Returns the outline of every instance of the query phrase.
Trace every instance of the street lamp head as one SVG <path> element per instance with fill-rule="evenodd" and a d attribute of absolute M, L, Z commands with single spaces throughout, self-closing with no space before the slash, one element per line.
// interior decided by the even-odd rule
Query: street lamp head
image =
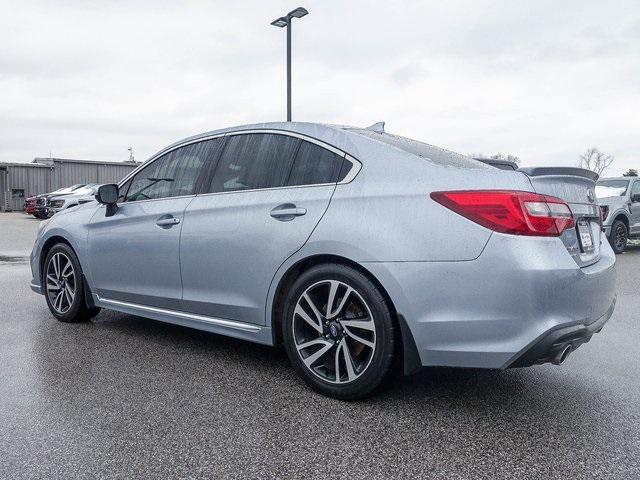
<path fill-rule="evenodd" d="M 271 22 L 271 25 L 282 28 L 288 25 L 288 21 L 287 17 L 281 17 Z"/>
<path fill-rule="evenodd" d="M 301 18 L 309 13 L 306 9 L 302 7 L 298 7 L 286 15 L 289 17 Z"/>

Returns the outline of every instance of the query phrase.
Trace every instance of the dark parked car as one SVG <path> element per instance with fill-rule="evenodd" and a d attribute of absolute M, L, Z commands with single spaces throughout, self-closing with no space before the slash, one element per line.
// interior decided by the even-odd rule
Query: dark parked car
<path fill-rule="evenodd" d="M 37 218 L 44 219 L 50 217 L 49 206 L 49 202 L 50 198 L 62 196 L 74 193 L 77 190 L 88 185 L 89 184 L 76 184 L 72 186 L 59 189 L 49 193 L 37 195 L 35 198 L 35 210 L 31 213 Z"/>

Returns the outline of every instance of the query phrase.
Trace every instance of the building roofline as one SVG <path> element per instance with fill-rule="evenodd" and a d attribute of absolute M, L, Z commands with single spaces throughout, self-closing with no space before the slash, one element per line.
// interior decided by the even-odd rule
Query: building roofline
<path fill-rule="evenodd" d="M 41 168 L 53 168 L 53 165 L 33 162 L 29 163 L 11 162 L 0 162 L 0 168 L 3 167 L 18 167 Z"/>

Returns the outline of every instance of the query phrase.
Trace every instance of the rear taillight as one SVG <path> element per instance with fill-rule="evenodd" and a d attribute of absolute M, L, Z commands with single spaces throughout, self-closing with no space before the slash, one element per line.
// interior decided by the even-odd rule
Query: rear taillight
<path fill-rule="evenodd" d="M 541 236 L 560 236 L 564 230 L 574 227 L 575 223 L 569 206 L 561 199 L 540 194 L 520 191 L 490 191 L 464 191 L 434 192 L 430 194 L 432 199 L 459 214 L 481 225 L 498 232 L 518 235 Z"/>
<path fill-rule="evenodd" d="M 600 215 L 601 221 L 603 224 L 608 215 L 609 211 L 609 207 L 607 206 L 600 206 Z"/>

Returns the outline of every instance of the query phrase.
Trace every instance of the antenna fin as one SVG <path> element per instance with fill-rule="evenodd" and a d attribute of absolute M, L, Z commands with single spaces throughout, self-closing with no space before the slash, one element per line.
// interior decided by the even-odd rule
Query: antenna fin
<path fill-rule="evenodd" d="M 375 131 L 373 132 L 380 133 L 385 133 L 384 127 L 386 122 L 382 121 L 366 127 L 367 130 Z"/>

